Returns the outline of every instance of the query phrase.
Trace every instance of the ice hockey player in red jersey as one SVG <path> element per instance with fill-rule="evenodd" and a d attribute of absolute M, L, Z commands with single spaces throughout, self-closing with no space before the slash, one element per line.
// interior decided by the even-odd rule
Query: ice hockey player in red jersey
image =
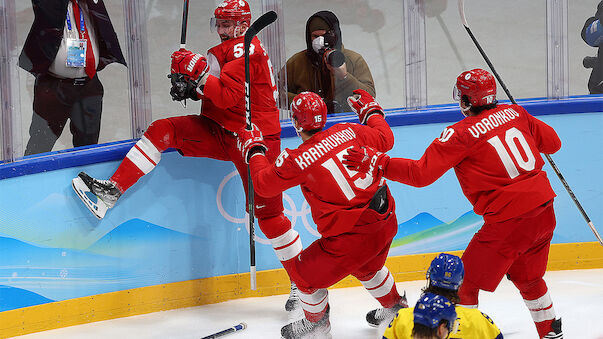
<path fill-rule="evenodd" d="M 184 82 L 182 87 L 174 86 L 170 94 L 177 100 L 191 99 L 202 101 L 202 114 L 174 117 L 158 120 L 152 123 L 142 137 L 129 152 L 109 180 L 97 180 L 82 172 L 72 182 L 74 190 L 90 210 L 100 219 L 122 194 L 158 164 L 164 151 L 169 148 L 176 148 L 183 156 L 204 157 L 233 162 L 237 169 L 243 182 L 243 186 L 247 191 L 247 166 L 237 147 L 236 131 L 245 125 L 245 75 L 243 42 L 245 30 L 250 26 L 251 14 L 248 3 L 243 0 L 225 0 L 215 9 L 213 23 L 222 42 L 209 50 L 207 57 L 182 49 L 172 54 L 171 77 L 183 75 Z M 277 91 L 269 58 L 257 37 L 252 40 L 250 51 L 251 96 L 252 100 L 253 122 L 266 133 L 265 142 L 268 148 L 265 156 L 273 162 L 280 152 L 280 129 L 279 112 L 275 101 Z M 273 241 L 292 229 L 290 222 L 284 215 L 281 195 L 276 194 L 268 198 L 255 196 L 255 214 L 262 232 Z M 86 191 L 98 196 L 97 202 L 87 198 Z"/>
<path fill-rule="evenodd" d="M 417 187 L 422 187 L 431 184 L 453 167 L 465 195 L 473 206 L 475 213 L 483 216 L 484 224 L 471 240 L 462 257 L 465 267 L 465 280 L 459 292 L 461 306 L 477 307 L 479 290 L 494 291 L 506 274 L 519 290 L 530 312 L 541 338 L 562 338 L 561 319 L 557 319 L 544 277 L 551 240 L 556 223 L 553 205 L 555 194 L 542 167 L 545 163 L 539 153 L 552 154 L 561 148 L 560 140 L 553 128 L 530 115 L 525 109 L 518 105 L 496 104 L 496 82 L 490 73 L 479 68 L 461 73 L 454 88 L 454 98 L 460 102 L 461 111 L 466 117 L 462 120 L 444 129 L 440 137 L 433 141 L 419 160 L 393 158 L 368 148 L 351 150 L 344 163 L 354 170 L 367 171 L 370 164 L 386 178 Z"/>
<path fill-rule="evenodd" d="M 379 301 L 383 307 L 390 309 L 391 319 L 400 308 L 407 307 L 406 299 L 398 294 L 392 275 L 384 265 L 391 242 L 398 229 L 393 200 L 383 178 L 348 170 L 341 162 L 348 149 L 353 146 L 369 145 L 381 151 L 387 151 L 393 147 L 393 134 L 385 120 L 383 110 L 365 90 L 356 90 L 348 100 L 353 110 L 358 114 L 361 124 L 341 123 L 324 130 L 327 111 L 324 101 L 314 92 L 302 92 L 293 98 L 291 106 L 293 123 L 303 142 L 297 149 L 285 149 L 274 163 L 264 155 L 267 146 L 261 132 L 255 125 L 251 131 L 243 129 L 238 133 L 244 158 L 248 160 L 256 194 L 267 197 L 274 196 L 291 187 L 300 185 L 303 194 L 311 209 L 312 216 L 322 237 L 303 250 L 299 235 L 291 230 L 280 237 L 281 246 L 276 250 L 300 292 L 300 302 L 306 318 L 284 326 L 281 331 L 282 338 L 298 338 L 308 335 L 329 335 L 330 328 L 328 295 L 327 288 L 351 274 L 360 280 L 369 293 Z"/>

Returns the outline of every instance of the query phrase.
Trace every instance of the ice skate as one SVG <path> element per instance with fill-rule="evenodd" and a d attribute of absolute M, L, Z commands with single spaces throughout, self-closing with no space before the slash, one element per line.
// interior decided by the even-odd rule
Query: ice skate
<path fill-rule="evenodd" d="M 82 201 L 86 206 L 98 219 L 102 219 L 105 215 L 107 210 L 113 207 L 121 195 L 121 193 L 114 183 L 109 180 L 98 180 L 91 177 L 84 172 L 80 172 L 77 177 L 72 180 L 72 187 Z"/>
<path fill-rule="evenodd" d="M 286 311 L 290 312 L 294 310 L 299 307 L 299 293 L 298 289 L 295 284 L 292 281 L 291 285 L 290 294 L 287 301 L 286 300 L 285 309 Z"/>
<path fill-rule="evenodd" d="M 397 304 L 390 308 L 380 308 L 373 310 L 369 311 L 366 316 L 366 320 L 369 325 L 373 327 L 379 327 L 380 324 L 384 322 L 390 322 L 395 316 L 400 309 L 409 307 L 407 300 L 405 292 Z"/>
<path fill-rule="evenodd" d="M 551 327 L 551 331 L 542 338 L 544 339 L 562 339 L 563 335 L 561 327 L 561 319 L 556 319 L 552 322 Z"/>
<path fill-rule="evenodd" d="M 331 339 L 330 329 L 329 310 L 331 306 L 327 306 L 327 310 L 324 315 L 318 322 L 312 322 L 304 318 L 285 325 L 281 330 L 282 339 L 299 339 L 304 338 L 327 339 Z"/>

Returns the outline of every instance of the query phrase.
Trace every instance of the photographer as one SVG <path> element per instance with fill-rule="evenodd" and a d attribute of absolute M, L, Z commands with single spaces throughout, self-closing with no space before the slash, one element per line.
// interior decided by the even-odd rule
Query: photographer
<path fill-rule="evenodd" d="M 305 91 L 311 91 L 320 95 L 327 104 L 328 113 L 351 112 L 346 100 L 355 89 L 363 89 L 375 97 L 375 89 L 373 79 L 368 66 L 360 54 L 343 47 L 339 21 L 335 14 L 329 11 L 319 11 L 311 16 L 306 23 L 306 37 L 307 49 L 294 54 L 286 63 L 287 73 L 288 97 L 289 104 L 295 95 Z"/>
<path fill-rule="evenodd" d="M 598 5 L 598 7 L 595 16 L 588 18 L 585 23 L 581 33 L 583 39 L 588 45 L 599 48 L 595 57 L 588 56 L 584 58 L 583 63 L 584 67 L 592 69 L 588 84 L 590 94 L 603 94 L 603 57 L 601 54 L 601 46 L 603 46 L 603 28 L 602 24 L 603 14 L 603 0 Z"/>

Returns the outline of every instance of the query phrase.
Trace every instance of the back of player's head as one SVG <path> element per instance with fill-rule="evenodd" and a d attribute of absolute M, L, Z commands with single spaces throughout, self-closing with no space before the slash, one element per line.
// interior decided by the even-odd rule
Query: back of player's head
<path fill-rule="evenodd" d="M 249 4 L 244 0 L 223 0 L 217 7 L 214 12 L 215 19 L 230 20 L 237 22 L 246 22 L 250 25 L 251 17 L 251 13 Z"/>
<path fill-rule="evenodd" d="M 496 82 L 493 76 L 488 71 L 481 69 L 473 69 L 473 70 L 462 72 L 457 78 L 455 86 L 453 89 L 453 98 L 457 101 L 466 100 L 466 106 L 477 107 L 496 103 Z"/>
<path fill-rule="evenodd" d="M 464 276 L 464 266 L 462 260 L 457 256 L 445 253 L 441 253 L 433 259 L 430 266 L 427 271 L 427 278 L 430 285 L 449 290 L 458 290 L 463 282 Z"/>
<path fill-rule="evenodd" d="M 298 132 L 307 131 L 320 130 L 325 126 L 327 114 L 327 108 L 325 103 L 321 97 L 317 94 L 312 92 L 302 92 L 294 97 L 291 104 L 292 117 L 299 125 Z"/>
<path fill-rule="evenodd" d="M 414 323 L 413 334 L 414 336 L 415 332 L 424 336 L 437 330 L 441 323 L 445 323 L 449 332 L 452 332 L 456 323 L 456 319 L 457 317 L 455 307 L 449 300 L 444 297 L 430 293 L 425 293 L 420 297 L 415 306 L 413 312 Z"/>

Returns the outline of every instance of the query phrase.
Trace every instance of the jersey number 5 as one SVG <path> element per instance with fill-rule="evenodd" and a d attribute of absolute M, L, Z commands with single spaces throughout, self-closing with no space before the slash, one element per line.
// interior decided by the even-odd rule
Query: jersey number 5
<path fill-rule="evenodd" d="M 526 171 L 532 171 L 535 167 L 536 159 L 526 140 L 521 131 L 514 127 L 512 127 L 505 132 L 505 142 L 510 150 L 517 164 L 521 168 Z M 488 142 L 494 147 L 502 162 L 510 178 L 512 179 L 519 176 L 519 172 L 512 159 L 499 137 L 496 136 L 489 139 Z M 527 158 L 525 161 L 517 146 L 517 141 L 522 148 Z"/>
<path fill-rule="evenodd" d="M 351 179 L 346 178 L 344 174 L 336 163 L 336 159 L 340 164 L 344 155 L 347 154 L 347 149 L 337 153 L 336 157 L 328 158 L 322 165 L 324 167 L 329 171 L 339 187 L 348 200 L 352 200 L 356 195 L 354 189 L 350 183 Z M 358 189 L 367 189 L 374 181 L 372 173 L 367 173 L 365 178 L 358 178 L 351 183 Z M 359 172 L 351 170 L 344 166 L 343 166 L 350 178 L 352 178 Z"/>

